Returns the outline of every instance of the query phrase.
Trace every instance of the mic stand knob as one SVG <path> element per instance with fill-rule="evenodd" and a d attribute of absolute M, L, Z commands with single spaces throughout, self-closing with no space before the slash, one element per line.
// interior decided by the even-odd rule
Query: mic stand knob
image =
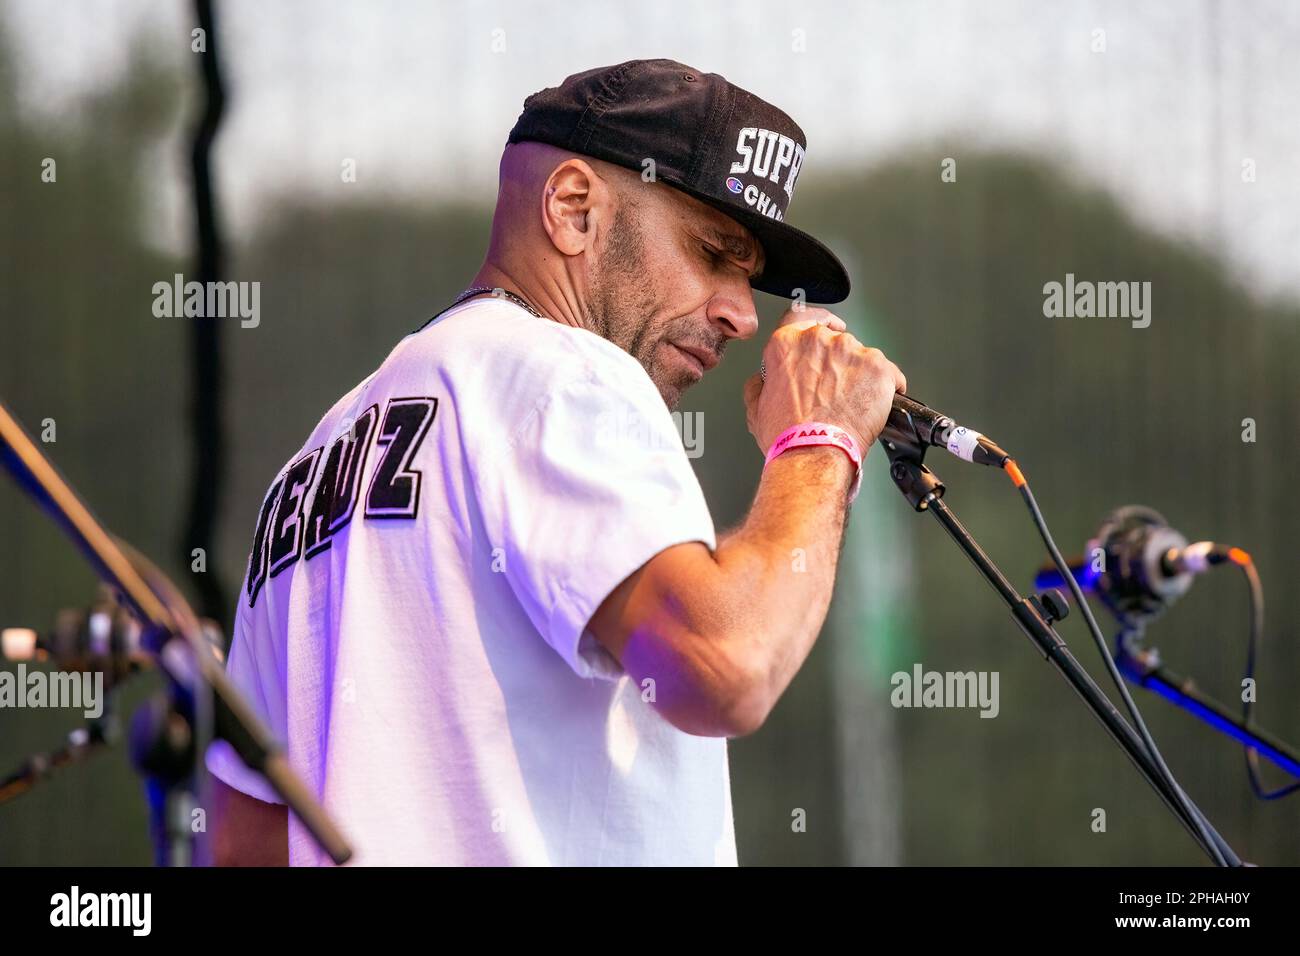
<path fill-rule="evenodd" d="M 1043 592 L 1038 596 L 1042 605 L 1044 614 L 1050 623 L 1061 622 L 1069 616 L 1069 606 L 1065 596 L 1057 589 L 1053 588 Z"/>

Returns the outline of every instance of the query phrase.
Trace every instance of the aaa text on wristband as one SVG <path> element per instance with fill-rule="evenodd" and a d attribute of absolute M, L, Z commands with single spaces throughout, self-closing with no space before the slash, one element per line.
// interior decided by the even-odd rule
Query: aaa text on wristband
<path fill-rule="evenodd" d="M 806 422 L 791 427 L 780 434 L 766 453 L 765 466 L 781 454 L 793 448 L 812 446 L 831 446 L 839 448 L 848 455 L 855 467 L 855 477 L 849 499 L 850 503 L 858 496 L 862 477 L 862 456 L 857 443 L 851 435 L 838 426 L 821 422 Z"/>

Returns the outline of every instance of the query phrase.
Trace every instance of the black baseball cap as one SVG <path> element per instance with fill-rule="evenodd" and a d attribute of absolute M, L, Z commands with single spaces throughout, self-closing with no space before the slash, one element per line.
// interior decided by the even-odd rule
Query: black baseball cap
<path fill-rule="evenodd" d="M 642 172 L 647 159 L 653 160 L 655 178 L 715 208 L 747 227 L 764 248 L 764 270 L 750 285 L 761 291 L 793 299 L 800 288 L 809 302 L 836 303 L 846 298 L 851 288 L 847 272 L 834 253 L 816 239 L 784 221 L 806 153 L 806 139 L 800 127 L 782 111 L 719 76 L 667 59 L 635 60 L 571 75 L 561 85 L 529 95 L 507 142 L 536 141 Z"/>

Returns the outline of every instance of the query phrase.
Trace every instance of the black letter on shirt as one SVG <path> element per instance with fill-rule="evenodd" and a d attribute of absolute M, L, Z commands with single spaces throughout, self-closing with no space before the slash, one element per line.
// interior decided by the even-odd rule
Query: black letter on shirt
<path fill-rule="evenodd" d="M 298 559 L 302 541 L 303 511 L 307 489 L 310 485 L 322 448 L 316 448 L 290 466 L 285 475 L 279 501 L 276 508 L 270 547 L 270 577 L 274 577 Z"/>
<path fill-rule="evenodd" d="M 387 406 L 382 426 L 376 438 L 377 445 L 385 446 L 385 453 L 376 468 L 370 484 L 365 512 L 366 518 L 413 518 L 417 515 L 420 486 L 422 474 L 410 465 L 436 413 L 438 399 L 425 397 L 391 399 Z"/>
<path fill-rule="evenodd" d="M 259 592 L 267 577 L 267 558 L 266 545 L 273 510 L 278 500 L 284 478 L 280 477 L 270 488 L 260 510 L 253 544 L 249 559 L 249 565 L 247 575 L 247 591 L 250 608 L 254 606 Z"/>
<path fill-rule="evenodd" d="M 349 523 L 354 511 L 369 449 L 369 439 L 378 416 L 378 405 L 372 405 L 356 421 L 351 432 L 338 438 L 331 447 L 315 493 L 306 527 L 304 549 L 306 560 L 328 549 L 333 536 Z"/>

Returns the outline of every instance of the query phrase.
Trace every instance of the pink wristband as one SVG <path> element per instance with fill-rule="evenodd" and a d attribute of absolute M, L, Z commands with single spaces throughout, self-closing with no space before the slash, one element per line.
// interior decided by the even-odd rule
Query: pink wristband
<path fill-rule="evenodd" d="M 817 446 L 833 446 L 839 448 L 846 453 L 854 464 L 856 473 L 852 490 L 848 499 L 850 503 L 857 497 L 862 480 L 861 455 L 856 441 L 846 432 L 837 426 L 820 422 L 808 422 L 793 426 L 782 433 L 774 442 L 766 454 L 765 466 L 784 452 L 796 447 Z"/>

